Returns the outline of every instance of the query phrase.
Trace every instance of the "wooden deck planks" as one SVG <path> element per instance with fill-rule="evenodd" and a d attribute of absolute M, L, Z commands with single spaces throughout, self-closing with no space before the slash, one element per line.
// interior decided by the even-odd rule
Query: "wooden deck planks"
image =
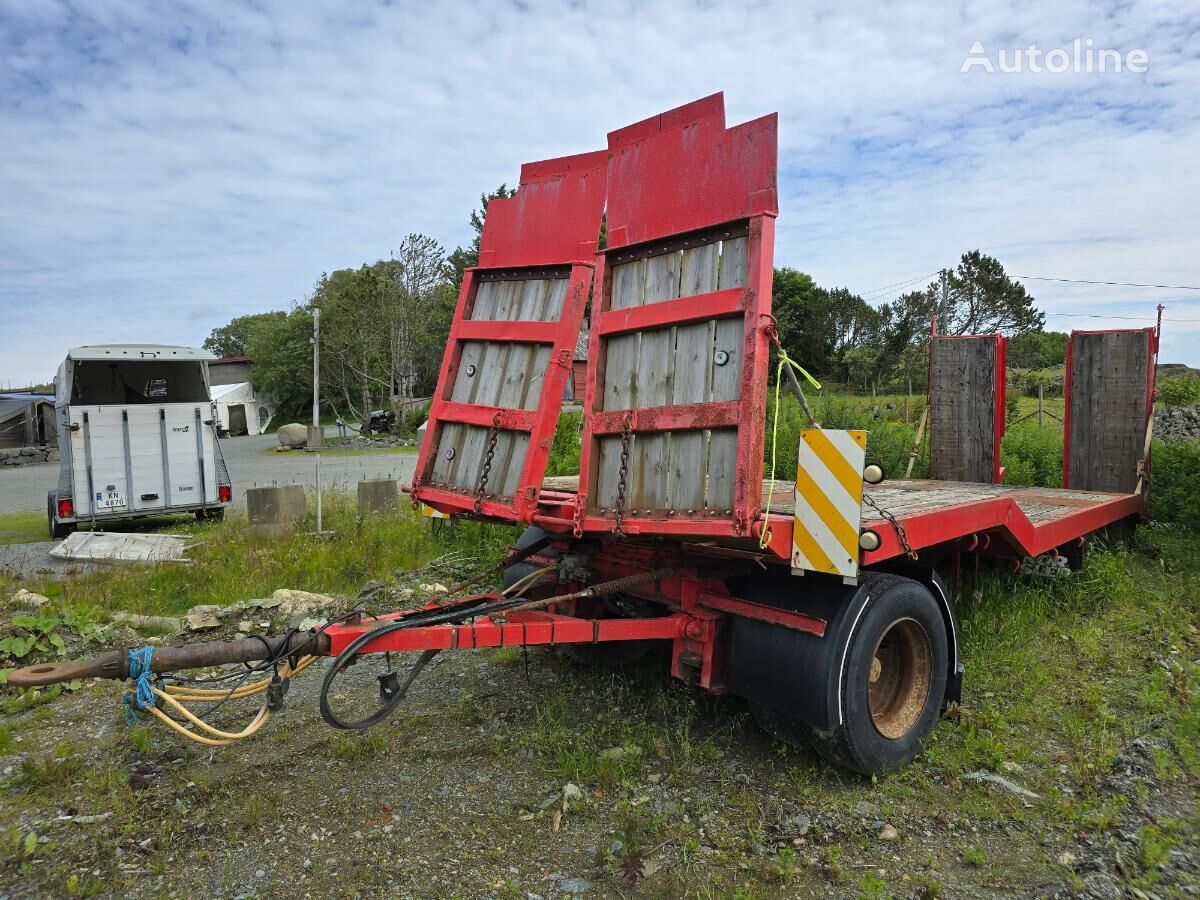
<path fill-rule="evenodd" d="M 922 480 L 891 482 L 871 487 L 867 492 L 880 506 L 899 518 L 938 511 L 947 507 L 964 505 L 1001 496 L 1010 496 L 1032 522 L 1041 523 L 1074 513 L 1080 509 L 1112 501 L 1122 495 L 1118 493 L 1073 491 L 1060 489 Z M 775 480 L 771 514 L 790 515 L 794 513 L 794 481 Z M 570 493 L 577 490 L 578 476 L 557 476 L 544 479 L 543 489 Z M 868 507 L 864 510 L 864 521 L 879 521 L 878 515 Z M 771 487 L 771 481 L 763 480 L 763 509 Z"/>

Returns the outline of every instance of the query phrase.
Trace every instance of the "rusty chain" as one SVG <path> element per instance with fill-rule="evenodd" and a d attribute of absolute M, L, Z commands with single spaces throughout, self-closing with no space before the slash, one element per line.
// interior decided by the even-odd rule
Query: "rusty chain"
<path fill-rule="evenodd" d="M 627 482 L 629 451 L 632 434 L 632 411 L 626 415 L 623 425 L 621 443 L 621 451 L 615 518 L 614 534 L 618 537 L 624 537 L 622 526 L 624 515 L 625 497 Z"/>
<path fill-rule="evenodd" d="M 501 412 L 497 411 L 489 429 L 488 443 L 484 460 L 477 483 L 475 494 L 474 512 L 478 515 L 482 513 L 482 507 L 488 481 L 496 447 L 501 419 Z"/>
<path fill-rule="evenodd" d="M 863 501 L 875 510 L 892 525 L 907 557 L 911 560 L 917 560 L 918 556 L 917 552 L 911 547 L 904 527 L 891 512 L 878 505 L 871 496 L 864 491 L 863 496 Z"/>

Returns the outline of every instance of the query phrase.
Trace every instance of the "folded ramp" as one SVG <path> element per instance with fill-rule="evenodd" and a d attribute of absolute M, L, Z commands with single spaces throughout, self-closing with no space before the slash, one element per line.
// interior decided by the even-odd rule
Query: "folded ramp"
<path fill-rule="evenodd" d="M 1066 363 L 1063 474 L 1064 487 L 1084 490 L 1129 493 L 1140 489 L 1148 472 L 1150 448 L 1150 421 L 1154 388 L 1157 341 L 1154 328 L 1133 330 L 1073 331 L 1068 342 Z"/>
<path fill-rule="evenodd" d="M 413 480 L 414 497 L 443 513 L 468 512 L 511 521 L 529 521 L 536 504 L 591 284 L 596 246 L 604 207 L 607 153 L 601 151 L 523 165 L 517 195 L 488 203 L 478 265 L 465 273 L 429 418 L 429 439 L 423 442 Z"/>
<path fill-rule="evenodd" d="M 774 114 L 727 129 L 719 94 L 609 134 L 608 245 L 599 256 L 592 320 L 579 504 L 585 531 L 750 538 L 760 511 L 776 193 L 777 123 Z"/>

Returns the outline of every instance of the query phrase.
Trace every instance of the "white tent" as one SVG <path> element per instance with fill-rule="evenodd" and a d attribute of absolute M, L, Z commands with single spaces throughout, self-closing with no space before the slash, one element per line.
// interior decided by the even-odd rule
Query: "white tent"
<path fill-rule="evenodd" d="M 210 392 L 216 413 L 218 427 L 231 435 L 249 434 L 256 435 L 266 432 L 276 412 L 276 404 L 271 399 L 257 395 L 251 383 L 243 382 L 234 384 L 213 386 Z"/>

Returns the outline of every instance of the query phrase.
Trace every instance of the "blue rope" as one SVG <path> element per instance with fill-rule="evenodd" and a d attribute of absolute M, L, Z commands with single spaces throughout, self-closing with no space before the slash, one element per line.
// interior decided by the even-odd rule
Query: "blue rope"
<path fill-rule="evenodd" d="M 156 700 L 151 682 L 151 658 L 155 647 L 148 645 L 140 648 L 136 648 L 128 650 L 129 677 L 135 686 L 135 692 L 128 692 L 123 696 L 126 709 L 126 723 L 131 726 L 138 722 L 138 711 L 156 707 Z"/>

